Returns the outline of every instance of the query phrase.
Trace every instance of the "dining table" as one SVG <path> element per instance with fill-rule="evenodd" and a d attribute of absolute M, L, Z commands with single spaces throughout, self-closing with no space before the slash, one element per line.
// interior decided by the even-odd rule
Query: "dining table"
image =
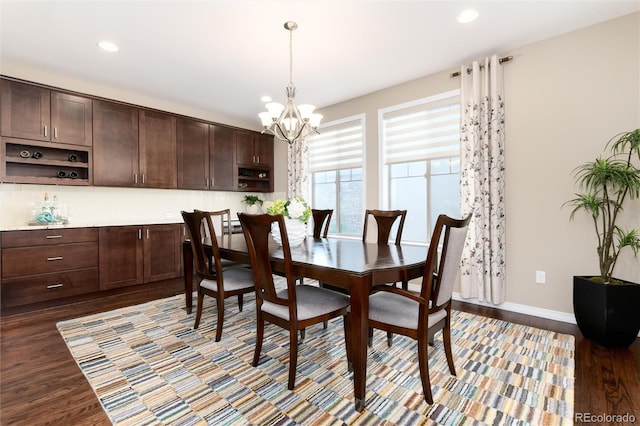
<path fill-rule="evenodd" d="M 350 300 L 351 324 L 350 343 L 353 353 L 352 359 L 355 409 L 360 412 L 364 409 L 366 396 L 368 321 L 369 294 L 375 286 L 411 280 L 423 276 L 427 255 L 428 247 L 421 245 L 399 244 L 381 244 L 364 242 L 359 239 L 335 238 L 314 238 L 308 236 L 301 244 L 291 248 L 291 253 L 294 275 L 328 284 L 343 289 L 349 294 Z M 225 234 L 217 238 L 221 258 L 249 265 L 250 259 L 245 239 L 243 234 Z M 193 284 L 193 255 L 190 242 L 185 240 L 183 248 L 185 301 L 187 312 L 191 313 Z M 284 274 L 284 261 L 282 248 L 273 241 L 270 250 L 273 271 L 277 274 Z"/>

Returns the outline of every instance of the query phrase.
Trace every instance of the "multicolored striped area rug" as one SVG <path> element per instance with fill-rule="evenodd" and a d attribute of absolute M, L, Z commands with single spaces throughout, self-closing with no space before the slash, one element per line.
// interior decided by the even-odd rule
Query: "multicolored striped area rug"
<path fill-rule="evenodd" d="M 186 314 L 183 296 L 170 298 L 58 323 L 58 329 L 112 422 L 118 425 L 170 424 L 175 425 L 295 425 L 445 424 L 450 425 L 557 425 L 573 423 L 574 385 L 574 337 L 461 312 L 453 312 L 452 338 L 457 377 L 449 374 L 440 333 L 436 335 L 435 347 L 431 348 L 429 366 L 435 404 L 429 405 L 424 401 L 419 374 L 415 341 L 394 335 L 393 347 L 388 348 L 385 335 L 379 331 L 374 335 L 374 347 L 369 349 L 366 409 L 361 413 L 354 411 L 352 376 L 347 370 L 342 319 L 331 321 L 327 330 L 320 325 L 309 328 L 300 346 L 295 392 L 287 389 L 289 345 L 287 331 L 267 324 L 261 362 L 257 368 L 251 366 L 255 340 L 255 305 L 252 297 L 246 297 L 244 311 L 240 314 L 234 298 L 228 299 L 222 341 L 215 343 L 215 303 L 207 296 L 200 328 L 193 330 L 194 315 Z"/>

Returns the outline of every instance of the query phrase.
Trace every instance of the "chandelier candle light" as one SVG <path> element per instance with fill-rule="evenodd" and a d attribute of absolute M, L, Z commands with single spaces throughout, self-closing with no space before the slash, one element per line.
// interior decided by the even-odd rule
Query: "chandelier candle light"
<path fill-rule="evenodd" d="M 286 89 L 287 101 L 286 106 L 276 102 L 267 103 L 265 106 L 267 111 L 259 114 L 262 124 L 264 128 L 263 132 L 269 132 L 279 139 L 286 141 L 290 144 L 294 143 L 298 138 L 306 136 L 312 132 L 319 133 L 317 130 L 323 115 L 313 113 L 315 106 L 307 104 L 296 106 L 295 100 L 296 88 L 293 83 L 292 77 L 293 61 L 292 41 L 293 35 L 293 31 L 297 29 L 297 23 L 289 21 L 284 24 L 284 28 L 290 32 L 289 43 L 290 62 L 289 73 L 290 74 L 289 83 Z"/>

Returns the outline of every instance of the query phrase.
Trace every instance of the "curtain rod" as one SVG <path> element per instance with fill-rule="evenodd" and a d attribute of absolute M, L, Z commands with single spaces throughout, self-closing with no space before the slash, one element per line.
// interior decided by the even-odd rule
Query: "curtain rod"
<path fill-rule="evenodd" d="M 499 57 L 498 62 L 501 64 L 513 60 L 513 56 L 508 56 L 500 58 Z M 450 74 L 450 78 L 456 77 L 460 76 L 460 71 L 458 71 Z M 471 72 L 471 68 L 467 68 L 467 72 Z M 480 68 L 483 68 L 485 66 L 480 66 Z"/>

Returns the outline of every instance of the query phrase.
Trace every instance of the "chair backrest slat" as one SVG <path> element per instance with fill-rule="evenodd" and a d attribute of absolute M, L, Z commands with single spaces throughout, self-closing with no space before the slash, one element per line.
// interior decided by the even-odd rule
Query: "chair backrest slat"
<path fill-rule="evenodd" d="M 367 235 L 369 216 L 373 216 L 377 224 L 377 244 L 388 244 L 391 231 L 396 220 L 400 218 L 396 234 L 395 243 L 396 245 L 400 245 L 404 223 L 406 218 L 407 210 L 366 210 L 365 213 L 362 241 L 366 241 Z"/>
<path fill-rule="evenodd" d="M 314 238 L 327 237 L 332 215 L 333 213 L 333 209 L 312 209 L 312 215 L 314 224 L 313 235 Z"/>

